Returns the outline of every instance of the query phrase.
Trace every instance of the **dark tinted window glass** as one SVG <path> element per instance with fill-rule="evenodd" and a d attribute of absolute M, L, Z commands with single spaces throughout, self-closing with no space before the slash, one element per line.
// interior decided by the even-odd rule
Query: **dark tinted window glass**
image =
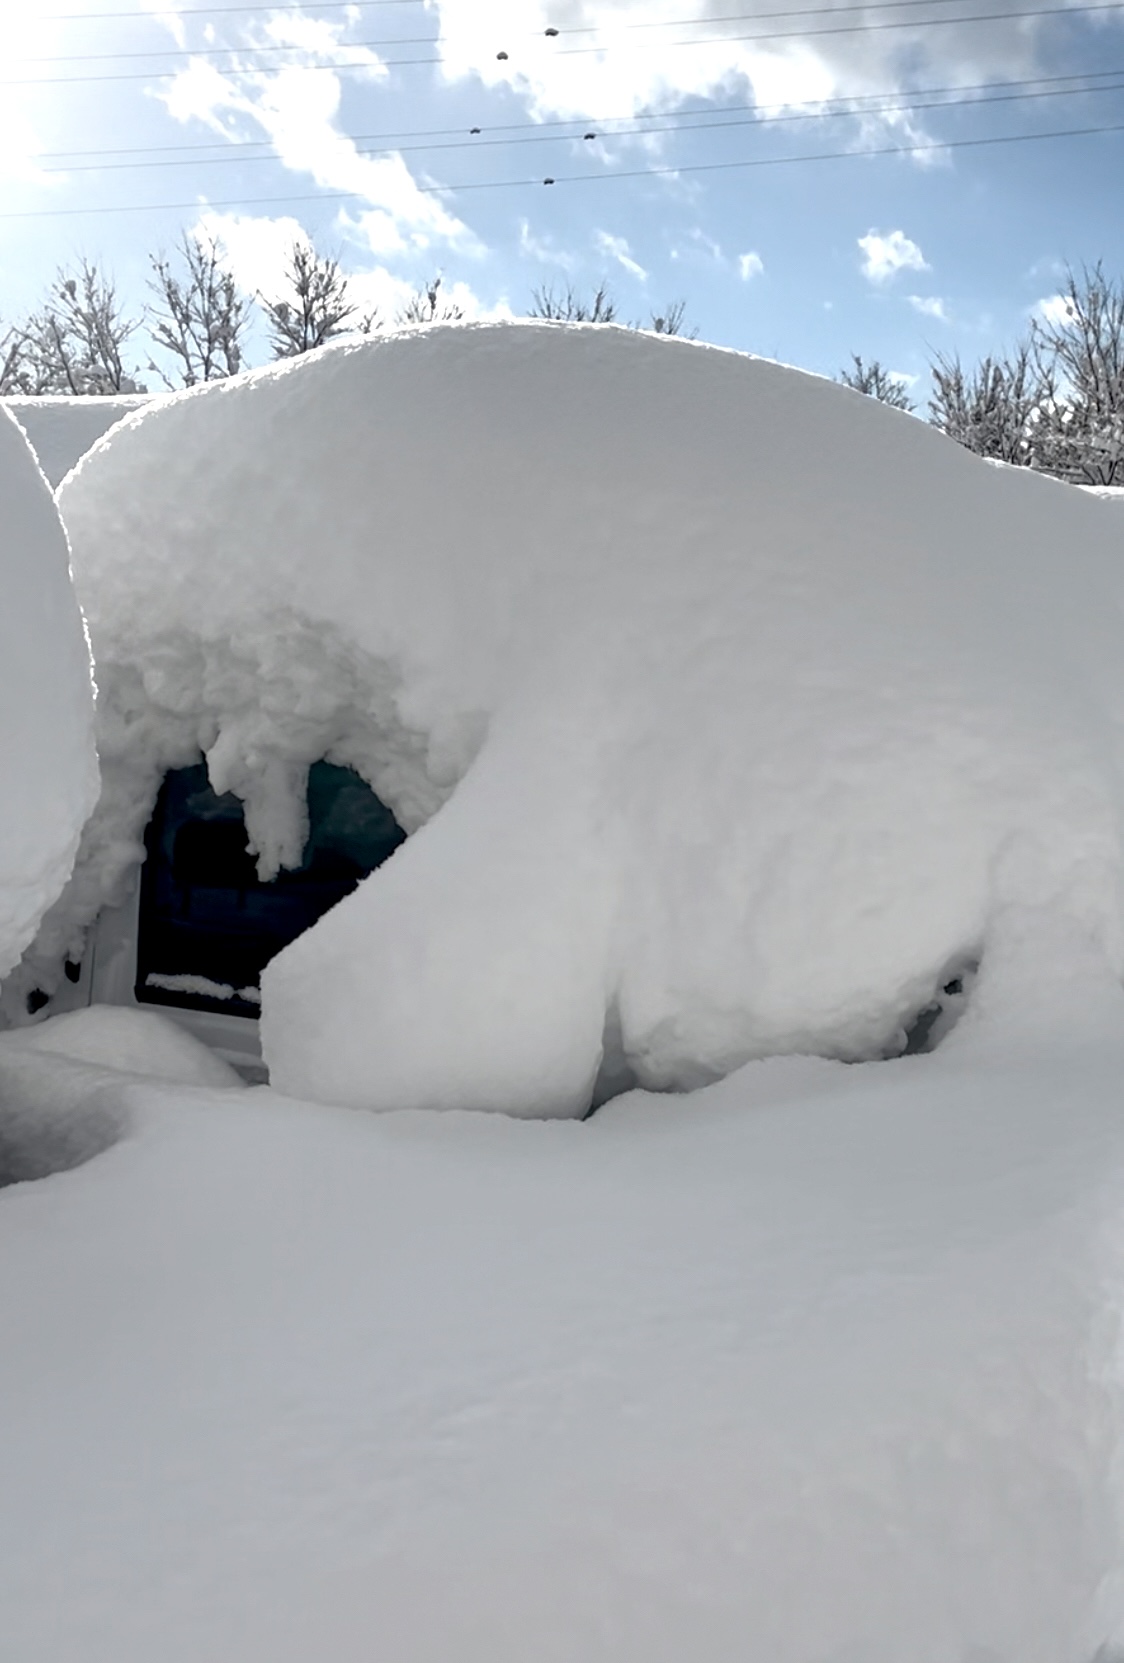
<path fill-rule="evenodd" d="M 310 831 L 301 866 L 263 884 L 249 855 L 241 801 L 232 794 L 215 795 L 203 764 L 167 774 L 146 833 L 147 858 L 142 871 L 135 996 L 143 1002 L 257 1015 L 260 972 L 273 956 L 355 888 L 359 880 L 387 859 L 405 838 L 392 813 L 353 771 L 320 761 L 310 769 L 308 791 Z"/>

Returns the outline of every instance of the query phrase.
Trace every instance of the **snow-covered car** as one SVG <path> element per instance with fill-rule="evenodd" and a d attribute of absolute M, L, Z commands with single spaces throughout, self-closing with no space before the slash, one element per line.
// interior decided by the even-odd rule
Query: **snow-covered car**
<path fill-rule="evenodd" d="M 737 353 L 620 330 L 536 322 L 439 328 L 353 342 L 159 401 L 118 423 L 67 477 L 57 493 L 95 658 L 102 793 L 68 885 L 2 993 L 13 1020 L 58 1007 L 70 958 L 73 996 L 161 1002 L 232 1046 L 250 1042 L 256 1005 L 271 1083 L 289 1095 L 362 1108 L 443 1107 L 574 1118 L 629 1086 L 690 1091 L 757 1057 L 799 1052 L 856 1061 L 892 1056 L 991 944 L 1013 909 L 1053 903 L 1124 964 L 1121 888 L 1124 569 L 1117 510 L 1058 481 L 985 464 L 923 423 L 821 378 Z"/>

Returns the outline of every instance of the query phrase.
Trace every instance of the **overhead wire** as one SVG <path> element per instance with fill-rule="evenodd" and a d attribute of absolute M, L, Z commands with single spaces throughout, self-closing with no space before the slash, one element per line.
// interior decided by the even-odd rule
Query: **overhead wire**
<path fill-rule="evenodd" d="M 712 27 L 732 22 L 766 22 L 809 17 L 910 10 L 968 3 L 968 0 L 851 0 L 838 6 L 827 4 L 762 12 L 751 10 L 701 18 L 680 18 L 622 22 L 611 25 L 551 26 L 504 38 L 511 40 L 535 40 L 576 35 L 629 33 L 637 30 Z M 252 56 L 307 50 L 296 43 L 270 43 L 257 45 L 157 48 L 57 54 L 25 57 L 21 61 L 28 64 L 102 61 L 141 58 L 211 57 L 233 54 Z M 400 36 L 346 43 L 370 49 L 435 44 L 433 33 L 420 36 Z"/>
<path fill-rule="evenodd" d="M 1076 98 L 1098 93 L 1124 92 L 1124 67 L 1108 73 L 1117 78 L 1104 84 L 1078 87 L 1048 87 L 1033 91 L 1002 91 L 969 98 L 911 96 L 905 101 L 857 110 L 847 108 L 768 115 L 722 115 L 685 124 L 669 119 L 662 123 L 571 133 L 534 133 L 503 137 L 463 138 L 371 147 L 371 139 L 340 134 L 340 144 L 349 146 L 349 153 L 366 157 L 518 146 L 537 143 L 570 143 L 594 140 L 599 141 L 664 134 L 683 136 L 695 132 L 766 127 L 816 120 L 851 119 L 947 109 L 972 109 L 991 104 L 1028 102 L 1048 98 Z M 55 175 L 180 167 L 246 166 L 282 162 L 280 154 L 247 156 L 225 153 L 213 156 L 165 157 L 126 161 L 88 162 L 41 169 L 44 174 Z"/>
<path fill-rule="evenodd" d="M 556 57 L 654 50 L 669 52 L 698 47 L 809 39 L 907 29 L 916 31 L 950 26 L 1019 21 L 1043 17 L 1089 15 L 1124 11 L 1124 0 L 1085 0 L 1079 5 L 1058 5 L 922 19 L 883 19 L 863 24 L 831 25 L 791 31 L 767 31 L 748 34 L 725 34 L 673 42 L 616 43 L 612 41 L 588 46 L 562 46 L 551 55 Z M 180 70 L 111 72 L 61 77 L 11 77 L 0 80 L 0 87 L 48 85 L 63 86 L 140 80 L 151 81 L 177 78 Z M 370 68 L 368 61 L 307 62 L 307 48 L 292 46 L 285 50 L 305 52 L 305 61 L 298 67 L 311 72 L 338 72 Z M 447 57 L 439 54 L 425 57 L 382 59 L 379 66 L 391 69 L 446 63 Z M 340 50 L 368 50 L 371 42 L 338 42 Z M 510 54 L 502 48 L 495 57 L 510 61 Z M 226 52 L 252 53 L 253 49 L 226 48 Z M 206 60 L 208 49 L 188 55 Z"/>
<path fill-rule="evenodd" d="M 949 96 L 949 108 L 983 101 L 970 95 L 1059 85 L 1064 82 L 1083 82 L 1087 85 L 1064 89 L 1077 94 L 1101 89 L 1090 83 L 1124 76 L 1124 65 L 1109 69 L 1077 71 L 1051 76 L 1039 75 L 1021 79 L 912 89 L 908 94 L 899 90 L 814 99 L 779 105 L 761 105 L 755 101 L 721 105 L 724 114 L 775 110 L 779 121 L 782 112 L 795 112 L 794 119 L 815 119 L 826 115 L 875 116 L 886 113 L 886 100 L 907 100 L 910 108 L 916 100 Z M 487 135 L 505 133 L 536 135 L 553 129 L 574 128 L 582 131 L 556 134 L 563 139 L 581 138 L 589 128 L 601 129 L 604 137 L 630 136 L 620 124 L 647 121 L 667 122 L 669 126 L 650 131 L 692 131 L 692 126 L 678 124 L 715 114 L 714 102 L 666 111 L 644 109 L 617 115 L 583 116 L 478 125 L 419 129 L 393 129 L 379 133 L 348 135 L 355 144 L 386 144 L 392 151 L 406 147 L 389 141 L 459 138 L 472 149 Z M 225 151 L 260 148 L 273 142 L 267 139 L 247 140 L 227 138 L 202 144 L 126 147 L 40 152 L 36 160 L 59 161 L 70 158 L 134 156 L 195 155 L 211 150 Z"/>
<path fill-rule="evenodd" d="M 599 184 L 614 181 L 832 162 L 1041 142 L 1122 133 L 1124 121 L 1116 123 L 1067 128 L 1027 134 L 1004 134 L 943 141 L 929 141 L 856 150 L 836 150 L 795 156 L 742 158 L 720 161 L 605 171 L 601 173 L 557 174 L 537 178 L 417 185 L 418 193 L 440 195 L 490 190 L 524 189 L 572 184 Z M 225 200 L 164 203 L 99 205 L 59 209 L 14 210 L 0 213 L 0 221 L 58 218 L 133 212 L 153 213 L 267 206 L 284 207 L 299 204 L 366 200 L 361 192 L 319 191 L 266 197 L 238 197 Z"/>
<path fill-rule="evenodd" d="M 320 11 L 362 10 L 370 8 L 392 6 L 426 5 L 429 0 L 311 0 L 274 4 L 269 0 L 260 0 L 254 4 L 224 4 L 182 8 L 162 7 L 160 16 L 182 19 L 198 16 L 241 14 L 264 12 L 290 12 L 308 15 L 307 10 Z M 135 9 L 126 11 L 70 12 L 38 13 L 38 22 L 135 21 L 140 15 Z"/>

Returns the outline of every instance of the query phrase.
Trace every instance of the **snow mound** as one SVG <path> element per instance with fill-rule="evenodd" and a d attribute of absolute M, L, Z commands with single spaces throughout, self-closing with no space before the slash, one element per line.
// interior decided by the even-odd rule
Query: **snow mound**
<path fill-rule="evenodd" d="M 1124 545 L 1118 516 L 1103 502 L 1043 477 L 988 466 L 919 422 L 814 376 L 730 352 L 618 330 L 529 323 L 443 328 L 351 344 L 160 402 L 112 432 L 60 491 L 98 666 L 105 789 L 72 886 L 22 973 L 43 981 L 140 853 L 138 839 L 164 770 L 206 755 L 215 789 L 239 792 L 263 874 L 300 858 L 306 768 L 320 756 L 356 768 L 413 834 L 388 863 L 268 966 L 263 985 L 263 1044 L 280 1088 L 342 1105 L 496 1108 L 527 1115 L 572 1115 L 631 1080 L 660 1090 L 699 1086 L 753 1057 L 795 1050 L 851 1059 L 893 1052 L 940 985 L 985 954 L 997 909 L 1041 902 L 1079 923 L 1117 974 L 1123 966 Z"/>
<path fill-rule="evenodd" d="M 0 1035 L 0 1060 L 15 1053 L 57 1056 L 78 1062 L 173 1083 L 214 1088 L 241 1088 L 244 1082 L 224 1060 L 173 1021 L 159 1014 L 122 1006 L 91 1006 Z"/>
<path fill-rule="evenodd" d="M 231 1067 L 206 1046 L 164 1016 L 131 1008 L 93 1006 L 0 1034 L 0 1186 L 40 1179 L 82 1164 L 116 1144 L 134 1123 L 132 1089 L 141 1081 L 224 1090 L 244 1089 L 243 1081 Z"/>
<path fill-rule="evenodd" d="M 149 402 L 149 395 L 124 395 L 117 397 L 12 397 L 3 402 L 20 424 L 28 438 L 50 485 L 55 488 L 80 459 L 113 425 Z"/>
<path fill-rule="evenodd" d="M 4 587 L 0 613 L 0 975 L 9 972 L 33 937 L 44 913 L 61 890 L 71 870 L 81 829 L 97 796 L 97 766 L 93 737 L 93 694 L 89 649 L 69 575 L 66 539 L 51 494 L 25 438 L 14 420 L 0 409 L 0 580 Z"/>

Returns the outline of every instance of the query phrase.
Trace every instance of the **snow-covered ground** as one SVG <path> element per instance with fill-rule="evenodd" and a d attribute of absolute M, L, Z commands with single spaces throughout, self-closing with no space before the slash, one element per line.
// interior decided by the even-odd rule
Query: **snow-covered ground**
<path fill-rule="evenodd" d="M 0 1607 L 10 1663 L 371 1663 L 747 1663 L 1087 1663 L 1124 1630 L 1124 1381 L 1119 1340 L 1124 1280 L 1124 1002 L 1069 945 L 1047 939 L 1040 989 L 1009 1009 L 982 975 L 979 1006 L 937 1054 L 859 1066 L 775 1058 L 690 1097 L 622 1097 L 583 1124 L 418 1113 L 371 1116 L 292 1103 L 263 1089 L 229 1093 L 118 1085 L 123 1140 L 81 1169 L 0 1193 Z"/>
<path fill-rule="evenodd" d="M 16 418 L 29 438 L 43 471 L 52 487 L 57 487 L 68 472 L 111 426 L 149 401 L 151 395 L 121 395 L 117 397 L 7 397 L 1 402 Z"/>

